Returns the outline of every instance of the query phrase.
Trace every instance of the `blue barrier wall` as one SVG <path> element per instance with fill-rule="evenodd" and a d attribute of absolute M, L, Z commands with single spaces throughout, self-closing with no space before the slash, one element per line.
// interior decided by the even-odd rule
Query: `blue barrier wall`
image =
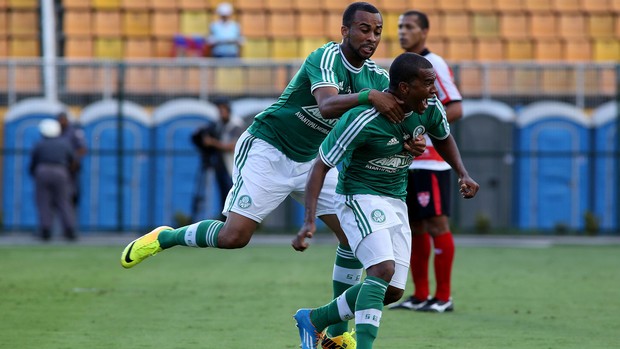
<path fill-rule="evenodd" d="M 618 111 L 616 102 L 609 102 L 596 109 L 592 117 L 595 154 L 597 154 L 595 161 L 594 196 L 594 212 L 600 221 L 600 227 L 606 230 L 613 229 L 617 229 L 619 226 L 617 211 L 618 199 L 618 181 L 619 177 L 617 159 L 614 155 L 614 152 L 618 152 L 617 131 L 617 123 Z"/>
<path fill-rule="evenodd" d="M 5 124 L 4 129 L 5 134 L 3 147 L 6 151 L 3 158 L 2 216 L 4 224 L 24 228 L 33 228 L 37 226 L 38 217 L 34 200 L 34 182 L 29 173 L 30 159 L 32 148 L 41 138 L 38 128 L 38 123 L 45 118 L 55 118 L 59 112 L 65 110 L 65 106 L 56 101 L 52 101 L 41 98 L 34 98 L 24 100 L 14 105 L 7 113 L 4 119 Z"/>
<path fill-rule="evenodd" d="M 533 229 L 551 229 L 563 227 L 577 229 L 582 229 L 588 202 L 588 173 L 589 127 L 588 120 L 581 110 L 571 105 L 555 102 L 539 102 L 526 107 L 518 114 L 517 123 L 517 169 L 515 177 L 515 195 L 518 201 L 516 215 L 518 228 Z"/>
<path fill-rule="evenodd" d="M 79 209 L 79 221 L 82 225 L 100 229 L 117 229 L 130 230 L 146 226 L 148 222 L 148 205 L 151 199 L 148 192 L 151 135 L 150 134 L 150 117 L 143 108 L 131 102 L 124 102 L 122 106 L 122 121 L 119 125 L 119 102 L 114 100 L 105 100 L 86 106 L 81 115 L 80 120 L 84 130 L 89 152 L 83 161 L 80 182 L 82 191 Z M 119 126 L 122 128 L 122 146 L 119 142 Z M 122 156 L 122 163 L 119 163 L 119 156 Z M 119 186 L 119 171 L 120 173 L 121 186 Z"/>
<path fill-rule="evenodd" d="M 154 160 L 154 215 L 152 223 L 156 225 L 175 225 L 175 215 L 181 214 L 190 218 L 192 211 L 192 205 L 198 186 L 199 174 L 201 163 L 200 154 L 191 141 L 191 135 L 198 128 L 218 119 L 218 112 L 216 106 L 203 101 L 191 99 L 181 99 L 168 102 L 155 109 L 153 114 L 154 126 L 154 148 L 158 155 Z M 220 195 L 208 195 L 218 190 L 214 182 L 207 177 L 208 183 L 205 187 L 205 200 L 201 208 L 202 217 L 213 217 L 221 211 L 222 205 L 218 200 L 213 200 L 213 196 L 218 199 Z"/>

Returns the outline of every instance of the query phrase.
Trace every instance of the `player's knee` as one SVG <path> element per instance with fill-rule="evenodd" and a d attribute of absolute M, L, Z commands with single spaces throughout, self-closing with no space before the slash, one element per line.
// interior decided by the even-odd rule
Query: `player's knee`
<path fill-rule="evenodd" d="M 390 282 L 395 272 L 395 265 L 394 261 L 385 261 L 372 266 L 367 270 L 367 275 L 379 278 L 387 282 Z"/>
<path fill-rule="evenodd" d="M 401 299 L 404 293 L 404 290 L 391 286 L 389 286 L 387 290 L 384 299 L 384 303 L 382 304 L 387 305 L 396 302 Z"/>
<path fill-rule="evenodd" d="M 222 229 L 219 234 L 218 239 L 218 247 L 228 249 L 235 249 L 242 248 L 248 245 L 250 241 L 252 234 L 238 229 Z"/>

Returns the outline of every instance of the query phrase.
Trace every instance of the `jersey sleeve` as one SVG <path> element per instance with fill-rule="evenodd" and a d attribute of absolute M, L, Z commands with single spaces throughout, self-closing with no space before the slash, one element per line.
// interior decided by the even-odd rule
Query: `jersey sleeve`
<path fill-rule="evenodd" d="M 433 98 L 429 100 L 429 108 L 424 112 L 429 114 L 428 115 L 429 124 L 427 126 L 427 133 L 433 138 L 441 140 L 447 138 L 450 134 L 450 127 L 447 119 L 445 110 L 441 102 L 437 98 Z"/>
<path fill-rule="evenodd" d="M 319 155 L 322 161 L 329 167 L 334 167 L 349 155 L 358 147 L 365 142 L 366 136 L 366 125 L 379 115 L 374 108 L 370 108 L 367 106 L 362 106 L 350 110 L 344 114 L 336 125 L 330 132 L 321 145 L 319 151 Z"/>
<path fill-rule="evenodd" d="M 437 88 L 437 96 L 444 105 L 456 101 L 461 101 L 462 97 L 454 81 L 453 72 L 443 58 L 435 54 L 429 54 L 431 55 L 425 56 L 432 64 L 436 73 L 436 79 L 435 84 Z"/>
<path fill-rule="evenodd" d="M 339 80 L 337 75 L 334 70 L 334 63 L 338 58 L 339 52 L 336 45 L 326 45 L 311 53 L 306 59 L 304 64 L 311 86 L 311 94 L 318 88 L 325 87 L 333 87 L 337 89 Z"/>

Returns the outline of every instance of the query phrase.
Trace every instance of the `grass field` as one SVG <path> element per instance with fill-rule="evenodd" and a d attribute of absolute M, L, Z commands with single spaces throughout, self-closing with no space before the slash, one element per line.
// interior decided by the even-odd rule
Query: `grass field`
<path fill-rule="evenodd" d="M 48 246 L 0 246 L 0 347 L 13 349 L 42 348 L 85 349 L 106 348 L 240 348 L 298 348 L 299 338 L 291 316 L 297 308 L 323 305 L 331 296 L 330 283 L 334 246 L 316 245 L 301 255 L 287 246 L 270 246 L 258 245 L 235 251 L 203 250 L 177 247 L 159 255 L 130 270 L 122 269 L 118 261 L 122 247 L 52 245 Z M 453 280 L 453 293 L 456 311 L 450 314 L 430 314 L 385 309 L 376 348 L 396 349 L 423 348 L 502 348 L 587 349 L 620 347 L 620 246 L 567 246 L 544 248 L 458 247 Z"/>

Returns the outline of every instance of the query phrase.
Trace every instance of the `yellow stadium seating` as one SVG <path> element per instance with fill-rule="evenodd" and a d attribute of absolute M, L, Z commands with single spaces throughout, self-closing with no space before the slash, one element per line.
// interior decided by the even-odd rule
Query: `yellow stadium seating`
<path fill-rule="evenodd" d="M 616 39 L 598 39 L 594 40 L 593 47 L 593 59 L 596 61 L 605 61 L 616 62 L 620 61 L 620 40 Z"/>
<path fill-rule="evenodd" d="M 91 0 L 63 0 L 62 2 L 62 6 L 66 9 L 74 9 L 81 10 L 90 9 L 91 7 Z"/>
<path fill-rule="evenodd" d="M 71 36 L 86 36 L 90 37 L 92 34 L 92 24 L 93 18 L 91 11 L 79 10 L 74 11 L 72 10 L 68 10 L 64 12 L 63 26 L 63 30 L 66 35 Z"/>
<path fill-rule="evenodd" d="M 40 55 L 40 51 L 39 42 L 38 38 L 34 37 L 13 37 L 10 39 L 9 50 L 9 55 L 12 57 L 36 57 Z"/>
<path fill-rule="evenodd" d="M 475 42 L 476 52 L 476 60 L 483 61 L 499 61 L 504 60 L 505 56 L 504 42 L 500 39 L 480 39 Z"/>
<path fill-rule="evenodd" d="M 564 51 L 564 60 L 571 62 L 583 61 L 587 61 L 592 59 L 592 46 L 590 41 L 582 38 L 580 39 L 572 39 L 563 41 Z"/>
<path fill-rule="evenodd" d="M 121 13 L 117 11 L 95 11 L 94 14 L 94 20 L 93 35 L 97 37 L 106 38 L 119 38 L 121 35 L 121 31 L 122 27 L 121 22 Z"/>
<path fill-rule="evenodd" d="M 581 0 L 551 0 L 552 10 L 556 12 L 561 14 L 566 13 L 575 13 L 581 11 Z"/>
<path fill-rule="evenodd" d="M 92 0 L 92 6 L 97 9 L 102 9 L 115 10 L 120 8 L 120 4 L 121 0 Z"/>
<path fill-rule="evenodd" d="M 402 13 L 408 10 L 409 10 L 408 5 L 408 0 L 384 0 L 376 2 L 376 5 L 382 13 L 389 12 L 395 12 Z"/>
<path fill-rule="evenodd" d="M 34 36 L 38 35 L 39 22 L 39 16 L 37 12 L 30 10 L 25 11 L 11 11 L 9 14 L 9 34 L 12 36 Z"/>
<path fill-rule="evenodd" d="M 534 58 L 539 61 L 561 61 L 563 58 L 563 47 L 562 42 L 556 39 L 544 39 L 540 40 L 534 40 Z"/>
<path fill-rule="evenodd" d="M 320 1 L 319 1 L 297 0 L 293 0 L 292 7 L 294 7 L 292 8 L 301 12 L 311 10 L 309 11 L 323 10 L 322 5 Z"/>
<path fill-rule="evenodd" d="M 152 15 L 151 26 L 150 32 L 154 36 L 158 38 L 172 38 L 175 34 L 179 33 L 179 14 L 175 11 L 154 11 Z"/>
<path fill-rule="evenodd" d="M 123 57 L 123 44 L 121 39 L 117 38 L 99 38 L 95 40 L 95 57 L 101 58 L 120 59 Z"/>
<path fill-rule="evenodd" d="M 535 13 L 530 16 L 530 28 L 529 32 L 531 37 L 535 39 L 550 39 L 558 37 L 558 24 L 557 15 L 550 13 Z"/>
<path fill-rule="evenodd" d="M 70 37 L 65 41 L 64 56 L 72 58 L 85 58 L 94 56 L 94 48 L 92 39 L 89 37 Z"/>
<path fill-rule="evenodd" d="M 398 39 L 398 21 L 400 16 L 400 12 L 388 12 L 383 14 L 383 25 L 382 38 L 386 39 Z"/>
<path fill-rule="evenodd" d="M 342 21 L 342 13 L 331 11 L 333 12 L 327 12 L 325 16 L 325 33 L 329 40 L 338 41 L 342 39 L 341 31 Z"/>
<path fill-rule="evenodd" d="M 520 40 L 516 39 L 514 40 L 508 40 L 506 43 L 506 58 L 510 60 L 530 60 L 534 58 L 533 49 L 533 43 L 529 40 Z"/>
<path fill-rule="evenodd" d="M 408 8 L 418 10 L 424 12 L 434 12 L 440 10 L 439 4 L 437 1 L 419 0 L 408 0 Z"/>
<path fill-rule="evenodd" d="M 133 38 L 125 40 L 124 45 L 124 58 L 147 58 L 153 56 L 153 42 L 148 38 Z"/>
<path fill-rule="evenodd" d="M 494 0 L 467 0 L 466 2 L 466 6 L 467 10 L 477 13 L 484 12 L 495 12 L 496 9 Z"/>
<path fill-rule="evenodd" d="M 177 9 L 178 5 L 177 0 L 149 0 L 150 5 L 150 9 L 151 8 L 155 10 L 172 10 Z"/>
<path fill-rule="evenodd" d="M 394 40 L 383 38 L 380 42 L 376 49 L 374 55 L 373 53 L 372 59 L 379 59 L 392 58 L 401 53 L 402 53 L 402 50 L 398 50 L 394 55 L 392 51 L 395 45 L 394 44 Z"/>
<path fill-rule="evenodd" d="M 267 9 L 264 0 L 236 0 L 234 4 L 236 9 L 244 13 L 247 11 L 253 11 L 258 10 L 263 11 Z"/>
<path fill-rule="evenodd" d="M 247 92 L 260 91 L 270 91 L 273 89 L 274 75 L 271 69 L 252 68 L 250 69 L 246 69 L 243 73 L 243 79 L 241 84 Z"/>
<path fill-rule="evenodd" d="M 500 23 L 498 15 L 495 13 L 484 13 L 477 13 L 473 14 L 472 25 L 472 36 L 475 38 L 495 38 L 499 37 L 499 31 Z"/>
<path fill-rule="evenodd" d="M 559 37 L 563 39 L 574 39 L 585 38 L 587 32 L 586 23 L 586 19 L 585 15 L 581 14 L 564 14 L 559 19 L 559 24 L 558 28 L 559 32 Z"/>
<path fill-rule="evenodd" d="M 611 8 L 609 0 L 582 0 L 581 3 L 581 9 L 586 12 L 591 13 L 604 13 L 609 12 Z"/>
<path fill-rule="evenodd" d="M 239 15 L 239 22 L 243 35 L 248 38 L 264 38 L 267 34 L 267 13 L 262 11 L 247 11 L 249 12 L 244 12 Z"/>
<path fill-rule="evenodd" d="M 505 13 L 516 12 L 520 12 L 524 10 L 524 3 L 523 5 L 524 0 L 496 0 L 496 7 L 498 11 Z"/>
<path fill-rule="evenodd" d="M 279 59 L 284 59 L 299 58 L 299 42 L 295 39 L 274 39 L 272 43 L 272 58 Z"/>
<path fill-rule="evenodd" d="M 207 0 L 178 0 L 178 7 L 182 10 L 199 10 L 197 11 L 205 10 L 207 9 L 209 4 Z"/>
<path fill-rule="evenodd" d="M 301 12 L 297 17 L 296 25 L 297 27 L 296 31 L 299 37 L 303 39 L 304 38 L 323 38 L 325 35 L 325 19 L 322 12 L 307 11 L 305 12 Z"/>
<path fill-rule="evenodd" d="M 242 58 L 260 58 L 265 59 L 270 57 L 270 43 L 268 39 L 262 38 L 258 38 L 254 39 L 247 39 L 244 45 L 242 46 L 241 55 Z M 311 40 L 310 38 L 305 40 Z"/>
<path fill-rule="evenodd" d="M 434 1 L 438 2 L 439 8 L 443 11 L 462 11 L 466 10 L 466 2 L 463 0 L 436 0 Z"/>
<path fill-rule="evenodd" d="M 465 13 L 447 13 L 443 15 L 442 26 L 442 31 L 443 35 L 445 35 L 447 39 L 458 38 L 469 38 L 471 34 L 471 23 L 469 15 Z"/>
<path fill-rule="evenodd" d="M 244 87 L 244 73 L 243 69 L 236 67 L 217 67 L 215 70 L 215 81 L 213 87 L 215 93 L 229 94 L 232 93 L 237 94 L 243 92 Z"/>
<path fill-rule="evenodd" d="M 162 39 L 160 38 L 156 38 L 158 39 L 154 39 L 153 47 L 153 51 L 154 57 L 162 58 L 167 57 L 171 57 L 173 52 L 174 47 L 173 46 L 173 42 L 171 38 L 166 38 Z"/>
<path fill-rule="evenodd" d="M 209 17 L 206 11 L 181 11 L 180 20 L 180 33 L 187 35 L 200 35 L 204 36 L 208 33 Z"/>
<path fill-rule="evenodd" d="M 615 28 L 614 23 L 618 21 L 618 16 L 613 14 L 591 14 L 587 19 L 588 35 L 595 39 L 610 39 L 616 37 L 614 32 Z"/>
<path fill-rule="evenodd" d="M 506 13 L 501 15 L 500 20 L 500 33 L 503 38 L 508 39 L 524 39 L 528 38 L 528 19 L 526 15 L 521 13 L 512 13 L 506 14 Z"/>
<path fill-rule="evenodd" d="M 550 12 L 553 8 L 552 0 L 524 0 L 523 5 L 523 7 L 526 11 L 534 13 L 541 12 Z"/>
<path fill-rule="evenodd" d="M 269 14 L 267 21 L 268 36 L 274 38 L 293 38 L 297 37 L 296 29 L 297 15 L 291 11 L 287 12 L 273 12 Z"/>
<path fill-rule="evenodd" d="M 7 4 L 9 8 L 14 9 L 36 9 L 38 6 L 38 1 L 36 0 L 8 0 Z"/>
<path fill-rule="evenodd" d="M 124 11 L 123 16 L 123 32 L 124 36 L 133 38 L 138 37 L 146 37 L 150 35 L 151 20 L 151 16 L 149 12 L 145 11 Z"/>
<path fill-rule="evenodd" d="M 450 61 L 469 61 L 475 59 L 475 53 L 474 42 L 472 39 L 458 38 L 460 39 L 448 40 L 447 43 L 447 50 L 448 52 L 445 58 Z"/>
<path fill-rule="evenodd" d="M 447 55 L 447 46 L 446 42 L 443 38 L 439 37 L 432 37 L 427 39 L 426 44 L 427 42 L 427 47 L 430 51 L 435 53 L 443 57 Z M 395 45 L 399 48 L 400 48 L 400 43 L 396 41 Z"/>
<path fill-rule="evenodd" d="M 293 2 L 290 0 L 264 0 L 265 2 L 266 7 L 273 11 L 283 11 L 292 10 L 293 8 Z"/>
<path fill-rule="evenodd" d="M 127 10 L 148 10 L 150 5 L 150 1 L 148 0 L 121 0 L 121 8 Z"/>
<path fill-rule="evenodd" d="M 344 10 L 349 4 L 353 2 L 354 1 L 344 0 L 314 0 L 317 1 L 321 1 L 322 5 L 322 8 L 328 11 L 335 11 L 340 12 L 340 16 Z"/>

